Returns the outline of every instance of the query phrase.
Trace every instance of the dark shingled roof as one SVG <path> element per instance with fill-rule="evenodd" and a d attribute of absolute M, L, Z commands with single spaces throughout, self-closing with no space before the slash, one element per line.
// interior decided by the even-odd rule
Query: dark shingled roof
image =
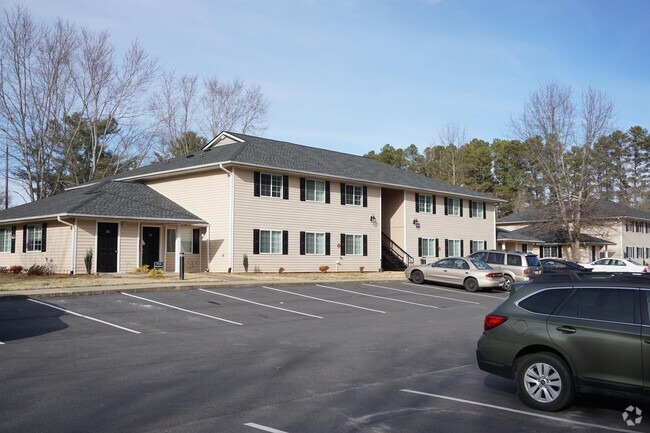
<path fill-rule="evenodd" d="M 202 219 L 145 185 L 140 183 L 102 181 L 80 188 L 71 189 L 65 192 L 26 204 L 0 211 L 0 221 L 11 221 L 46 217 L 71 216 L 121 217 L 126 218 L 204 223 Z"/>
<path fill-rule="evenodd" d="M 544 231 L 540 233 L 536 233 L 533 226 L 510 231 L 501 228 L 497 228 L 497 241 L 521 241 L 545 244 L 569 244 L 570 240 L 566 230 L 560 229 L 552 231 Z M 584 233 L 580 235 L 580 242 L 584 244 L 609 245 L 616 245 L 612 242 Z"/>
<path fill-rule="evenodd" d="M 650 212 L 637 209 L 607 200 L 597 200 L 593 213 L 593 217 L 600 218 L 626 218 L 650 221 Z M 510 223 L 531 223 L 540 221 L 540 215 L 545 215 L 545 212 L 540 212 L 539 208 L 533 208 L 524 212 L 510 215 L 498 219 L 497 224 Z"/>
<path fill-rule="evenodd" d="M 127 178 L 157 174 L 167 171 L 197 168 L 203 165 L 217 165 L 221 163 L 228 163 L 296 172 L 363 182 L 369 182 L 416 190 L 436 192 L 500 202 L 506 201 L 489 194 L 478 192 L 452 185 L 400 169 L 372 159 L 354 155 L 242 134 L 228 132 L 228 134 L 238 138 L 244 142 L 219 145 L 183 156 L 145 166 L 120 174 L 115 178 Z"/>
<path fill-rule="evenodd" d="M 501 228 L 497 227 L 496 232 L 497 237 L 497 241 L 516 241 L 523 242 L 540 243 L 545 242 L 538 237 L 533 236 L 529 233 L 523 229 L 520 229 L 511 231 Z"/>

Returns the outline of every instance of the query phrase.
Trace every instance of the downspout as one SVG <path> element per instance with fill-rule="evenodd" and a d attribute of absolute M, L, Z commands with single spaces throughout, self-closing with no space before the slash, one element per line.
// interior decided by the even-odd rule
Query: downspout
<path fill-rule="evenodd" d="M 75 217 L 75 223 L 73 224 L 65 221 L 59 216 L 57 216 L 57 221 L 65 225 L 69 226 L 72 230 L 71 251 L 72 251 L 71 258 L 71 272 L 70 270 L 71 275 L 77 274 L 76 273 L 77 246 L 77 220 Z"/>
<path fill-rule="evenodd" d="M 226 172 L 230 180 L 230 201 L 229 242 L 229 263 L 228 272 L 234 272 L 234 175 L 234 169 L 232 172 L 226 169 L 223 164 L 219 164 L 219 168 L 225 172 Z"/>

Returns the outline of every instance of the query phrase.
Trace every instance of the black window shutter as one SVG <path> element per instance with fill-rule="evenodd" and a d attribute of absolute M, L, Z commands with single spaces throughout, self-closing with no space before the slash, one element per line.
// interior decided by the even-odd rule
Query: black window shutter
<path fill-rule="evenodd" d="M 300 180 L 300 201 L 305 201 L 305 193 L 306 179 L 301 177 Z"/>
<path fill-rule="evenodd" d="M 325 235 L 325 254 L 329 256 L 331 252 L 330 249 L 331 237 L 329 232 L 326 232 Z"/>
<path fill-rule="evenodd" d="M 340 243 L 341 247 L 340 250 L 340 254 L 341 256 L 345 256 L 345 241 L 346 235 L 343 233 L 341 233 L 340 238 Z"/>
<path fill-rule="evenodd" d="M 26 252 L 27 238 L 27 227 L 25 224 L 23 227 L 23 246 L 22 250 L 24 254 Z"/>
<path fill-rule="evenodd" d="M 289 177 L 287 176 L 283 176 L 283 199 L 288 200 L 289 198 Z"/>
<path fill-rule="evenodd" d="M 463 200 L 461 199 L 459 200 L 460 206 L 460 215 L 462 218 L 463 214 Z"/>
<path fill-rule="evenodd" d="M 362 188 L 363 194 L 363 207 L 367 207 L 368 206 L 367 195 L 367 186 L 363 186 Z"/>
<path fill-rule="evenodd" d="M 435 253 L 435 257 L 439 257 L 439 240 L 437 237 L 435 240 L 435 249 L 436 249 Z"/>
<path fill-rule="evenodd" d="M 445 239 L 445 257 L 448 257 L 448 243 L 449 243 L 448 239 Z"/>
<path fill-rule="evenodd" d="M 539 248 L 539 258 L 543 258 L 544 257 L 543 254 L 543 248 L 541 245 Z"/>
<path fill-rule="evenodd" d="M 306 252 L 304 251 L 306 250 L 305 245 L 305 233 L 306 232 L 302 231 L 300 233 L 300 255 L 305 255 Z"/>
<path fill-rule="evenodd" d="M 486 219 L 486 202 L 483 202 L 483 219 Z"/>
<path fill-rule="evenodd" d="M 420 236 L 418 239 L 418 256 L 421 257 L 423 256 L 422 239 Z"/>
<path fill-rule="evenodd" d="M 488 250 L 486 249 L 488 249 L 488 244 L 487 240 L 485 240 L 483 245 L 484 245 L 484 249 Z"/>
<path fill-rule="evenodd" d="M 470 240 L 470 253 L 471 255 L 474 251 L 473 252 L 473 247 L 474 241 L 472 240 Z M 471 214 L 470 215 L 471 217 Z"/>
<path fill-rule="evenodd" d="M 42 227 L 41 252 L 46 252 L 46 248 L 47 230 L 47 225 L 46 223 L 42 223 Z"/>
<path fill-rule="evenodd" d="M 469 217 L 471 218 L 473 217 L 472 213 L 473 201 L 471 200 L 469 200 Z M 462 213 L 461 214 L 462 216 Z"/>
<path fill-rule="evenodd" d="M 288 231 L 284 230 L 282 233 L 283 239 L 282 250 L 282 254 L 284 255 L 288 255 Z"/>
<path fill-rule="evenodd" d="M 558 247 L 558 258 L 562 258 L 562 247 L 560 244 Z"/>
<path fill-rule="evenodd" d="M 345 205 L 346 203 L 345 197 L 346 191 L 346 187 L 345 183 L 341 183 L 340 185 L 341 201 L 341 205 Z"/>
<path fill-rule="evenodd" d="M 368 239 L 367 235 L 363 235 L 363 256 L 367 256 L 368 254 Z"/>
<path fill-rule="evenodd" d="M 446 196 L 444 199 L 444 214 L 447 215 L 448 215 L 448 207 L 447 209 L 448 203 L 448 199 Z"/>
<path fill-rule="evenodd" d="M 419 193 L 415 193 L 415 212 L 418 213 L 419 213 Z"/>
<path fill-rule="evenodd" d="M 460 243 L 460 256 L 463 257 L 464 255 L 464 240 L 461 240 Z"/>
<path fill-rule="evenodd" d="M 15 241 L 16 235 L 16 226 L 12 226 L 11 229 L 11 253 L 15 253 L 15 249 L 16 239 Z"/>
<path fill-rule="evenodd" d="M 255 171 L 254 174 L 254 195 L 255 197 L 259 197 L 260 195 L 260 176 L 261 178 L 260 172 Z"/>
<path fill-rule="evenodd" d="M 258 229 L 254 229 L 253 232 L 254 232 L 253 247 L 253 254 L 258 254 L 260 253 L 259 248 L 260 250 L 260 230 Z"/>
<path fill-rule="evenodd" d="M 434 194 L 432 197 L 432 206 L 433 214 L 436 214 L 436 197 Z"/>
<path fill-rule="evenodd" d="M 325 184 L 325 203 L 329 204 L 330 202 L 330 181 L 326 181 Z"/>
<path fill-rule="evenodd" d="M 200 229 L 193 229 L 193 242 L 192 253 L 195 254 L 199 254 L 200 252 Z"/>

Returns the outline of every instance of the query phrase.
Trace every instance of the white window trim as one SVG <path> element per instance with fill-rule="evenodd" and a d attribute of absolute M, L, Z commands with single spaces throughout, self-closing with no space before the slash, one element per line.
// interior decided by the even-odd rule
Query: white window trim
<path fill-rule="evenodd" d="M 347 184 L 345 186 L 345 202 L 346 206 L 363 206 L 363 185 Z M 360 192 L 358 196 L 359 198 L 359 204 L 355 203 L 355 197 L 357 197 L 356 191 Z M 352 195 L 347 193 L 348 187 L 352 187 Z M 348 197 L 351 197 L 351 202 L 348 202 Z"/>
<path fill-rule="evenodd" d="M 326 182 L 322 180 L 310 179 L 305 179 L 305 201 L 310 202 L 321 203 L 325 203 L 326 199 Z M 313 182 L 314 187 L 311 191 L 313 192 L 313 196 L 316 197 L 317 195 L 317 190 L 316 185 L 322 185 L 322 200 L 313 200 L 308 198 L 308 193 L 309 189 L 307 185 L 309 182 Z"/>
<path fill-rule="evenodd" d="M 320 256 L 325 256 L 326 254 L 326 244 L 325 246 L 326 238 L 326 233 L 324 232 L 305 232 L 305 255 Z M 322 253 L 320 252 L 308 252 L 308 244 L 307 239 L 308 235 L 314 235 L 314 251 L 316 251 L 316 238 L 317 234 L 318 236 L 322 235 L 322 249 L 323 247 Z"/>
<path fill-rule="evenodd" d="M 450 216 L 456 216 L 460 217 L 461 202 L 459 198 L 455 198 L 447 197 L 447 215 Z M 457 207 L 452 204 L 452 203 L 457 204 Z M 456 211 L 455 213 L 452 211 Z"/>
<path fill-rule="evenodd" d="M 42 228 L 42 224 L 34 224 L 30 225 L 27 225 L 25 234 L 26 238 L 24 241 L 25 243 L 25 249 L 26 253 L 38 253 L 42 252 L 42 239 L 43 235 Z M 40 229 L 40 239 L 41 245 L 39 249 L 30 249 L 30 245 L 28 241 L 30 228 L 34 229 L 35 227 L 39 227 Z"/>
<path fill-rule="evenodd" d="M 436 238 L 424 238 L 423 236 L 422 241 L 422 257 L 432 257 L 436 255 L 436 249 L 435 245 L 436 241 Z M 427 248 L 426 254 L 425 251 L 425 243 L 427 247 L 426 250 Z"/>
<path fill-rule="evenodd" d="M 259 229 L 259 255 L 282 255 L 283 239 L 283 230 L 271 229 Z M 270 251 L 266 252 L 262 251 L 262 236 L 263 232 L 269 232 L 269 245 Z M 280 239 L 279 252 L 273 252 L 273 233 L 275 232 L 280 234 Z"/>
<path fill-rule="evenodd" d="M 470 209 L 470 213 L 473 219 L 474 218 L 484 218 L 484 202 L 480 201 L 472 201 L 472 204 Z"/>
<path fill-rule="evenodd" d="M 284 179 L 283 175 L 274 174 L 268 173 L 260 173 L 260 197 L 265 197 L 277 199 L 282 199 L 284 196 Z M 280 187 L 278 196 L 273 196 L 273 178 L 280 178 Z M 264 189 L 263 188 L 263 176 L 270 176 L 269 195 L 263 193 Z"/>
<path fill-rule="evenodd" d="M 346 236 L 345 241 L 346 239 L 345 246 L 345 255 L 348 256 L 363 256 L 363 234 L 352 234 L 346 233 L 345 236 Z M 352 236 L 355 241 L 353 243 L 356 248 L 357 245 L 356 239 L 359 239 L 360 252 L 359 253 L 352 251 L 354 252 L 348 252 L 348 249 L 350 244 L 348 241 L 348 237 Z M 353 251 L 357 249 L 353 247 Z"/>
<path fill-rule="evenodd" d="M 418 209 L 419 213 L 428 213 L 433 214 L 434 212 L 433 195 L 424 194 L 420 194 L 419 196 Z M 430 205 L 430 210 L 427 210 L 427 205 Z"/>
<path fill-rule="evenodd" d="M 460 256 L 461 254 L 461 240 L 459 239 L 448 239 L 447 242 L 447 249 L 448 257 L 453 257 Z M 454 251 L 456 250 L 456 245 L 458 251 Z M 454 248 L 452 248 L 452 245 L 454 245 Z"/>
<path fill-rule="evenodd" d="M 0 254 L 11 254 L 12 231 L 11 227 L 2 227 L 4 228 L 0 228 L 0 231 L 3 231 L 9 235 L 5 237 L 5 241 L 6 243 L 8 238 L 8 247 L 7 251 L 1 251 L 0 249 Z M 0 247 L 4 247 L 4 245 L 0 245 Z"/>
<path fill-rule="evenodd" d="M 487 249 L 486 241 L 484 240 L 473 240 L 472 239 L 470 247 L 473 252 L 485 250 Z"/>

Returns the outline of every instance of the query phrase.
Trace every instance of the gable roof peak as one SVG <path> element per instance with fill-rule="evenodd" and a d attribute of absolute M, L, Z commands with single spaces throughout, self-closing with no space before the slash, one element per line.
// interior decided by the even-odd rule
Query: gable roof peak
<path fill-rule="evenodd" d="M 215 137 L 202 148 L 203 152 L 217 146 L 228 144 L 237 143 L 235 142 L 242 143 L 246 142 L 242 138 L 238 137 L 232 133 L 227 131 L 223 131 Z"/>

